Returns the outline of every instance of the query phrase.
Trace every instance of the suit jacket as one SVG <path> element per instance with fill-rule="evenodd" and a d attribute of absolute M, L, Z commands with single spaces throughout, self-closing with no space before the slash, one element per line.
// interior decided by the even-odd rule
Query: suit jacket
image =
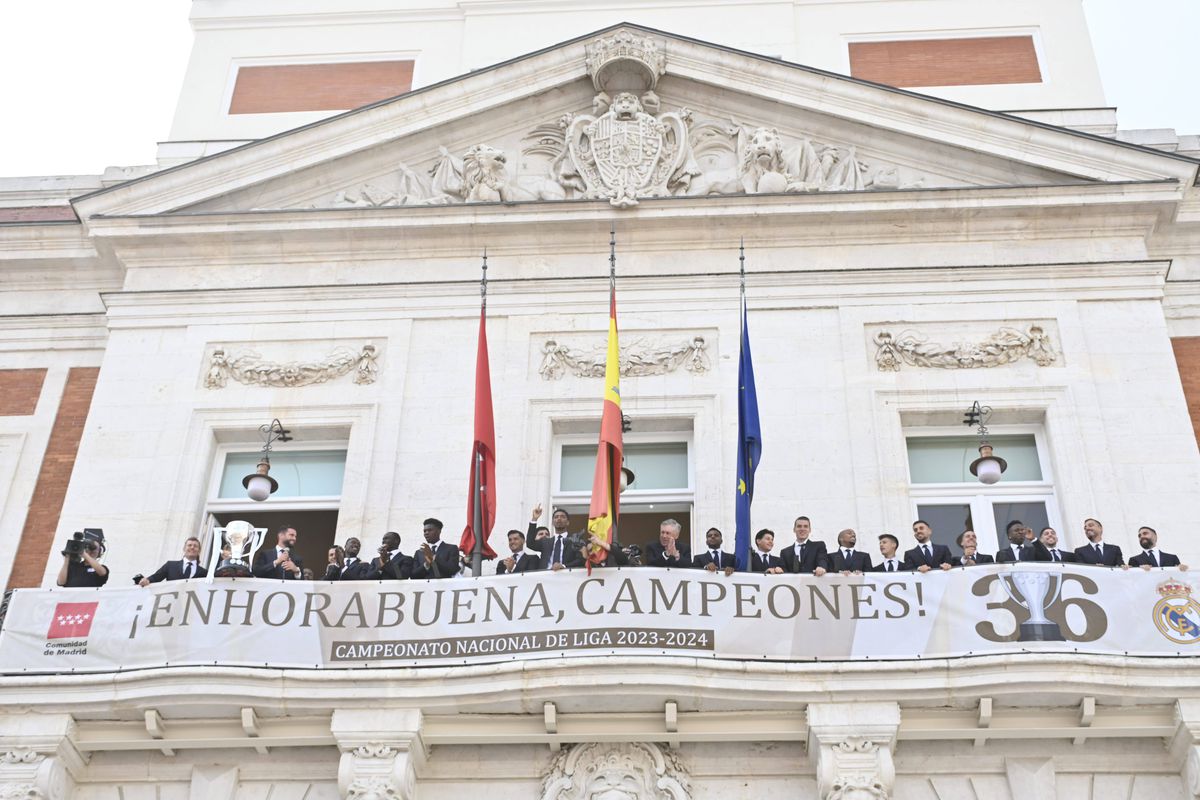
<path fill-rule="evenodd" d="M 699 569 L 705 569 L 708 565 L 714 561 L 712 551 L 706 550 L 693 557 L 692 567 Z M 719 568 L 732 567 L 736 570 L 737 565 L 735 555 L 721 551 Z"/>
<path fill-rule="evenodd" d="M 284 570 L 281 566 L 277 566 L 273 563 L 278 555 L 275 545 L 261 550 L 256 555 L 252 563 L 252 573 L 255 577 L 266 578 L 274 578 L 290 580 L 299 579 L 298 575 Z M 302 559 L 292 551 L 291 560 L 298 568 L 303 569 Z"/>
<path fill-rule="evenodd" d="M 507 557 L 497 559 L 495 574 L 499 575 L 524 573 L 524 572 L 537 570 L 540 560 L 539 556 L 531 553 L 521 552 L 519 556 L 513 556 L 515 560 L 514 567 L 510 572 L 504 562 Z"/>
<path fill-rule="evenodd" d="M 434 555 L 434 561 L 432 565 L 428 564 L 423 549 L 417 550 L 412 558 L 411 577 L 415 579 L 440 578 L 450 578 L 458 574 L 460 566 L 460 552 L 458 547 L 442 540 L 438 546 Z"/>
<path fill-rule="evenodd" d="M 1180 566 L 1181 562 L 1176 555 L 1164 552 L 1159 549 L 1157 556 L 1159 562 L 1156 566 L 1163 567 L 1171 567 Z M 1129 558 L 1128 565 L 1132 567 L 1139 567 L 1144 565 L 1153 567 L 1154 566 L 1143 551 Z"/>
<path fill-rule="evenodd" d="M 869 572 L 874 570 L 871 558 L 867 553 L 853 550 L 851 560 L 847 563 L 843 550 L 840 546 L 828 555 L 828 570 L 833 571 Z"/>
<path fill-rule="evenodd" d="M 1026 545 L 1026 549 L 1030 550 L 1033 555 L 1031 560 L 1042 562 L 1054 562 L 1055 560 L 1050 550 L 1040 540 L 1036 539 L 1033 542 Z M 1059 548 L 1055 548 L 1058 552 L 1060 563 L 1072 563 L 1077 561 L 1077 555 L 1073 552 L 1064 550 Z"/>
<path fill-rule="evenodd" d="M 1020 548 L 1020 554 L 1019 559 L 1014 558 L 1011 546 L 1007 545 L 998 551 L 995 557 L 995 563 L 1013 563 L 1016 561 L 1033 561 L 1038 560 L 1036 549 L 1029 543 L 1025 543 Z M 1047 560 L 1049 560 L 1047 551 Z"/>
<path fill-rule="evenodd" d="M 366 580 L 371 572 L 371 562 L 355 557 L 354 563 L 343 567 L 337 580 L 345 581 Z"/>
<path fill-rule="evenodd" d="M 1084 564 L 1114 567 L 1124 565 L 1123 554 L 1118 546 L 1103 543 L 1103 558 L 1097 555 L 1094 545 L 1090 543 L 1075 549 L 1075 553 L 1078 562 Z"/>
<path fill-rule="evenodd" d="M 183 569 L 184 560 L 182 559 L 165 562 L 161 567 L 146 579 L 151 583 L 155 583 L 165 581 L 184 580 Z M 207 576 L 207 569 L 197 561 L 193 578 L 203 578 Z"/>
<path fill-rule="evenodd" d="M 768 563 L 765 567 L 760 557 L 764 554 L 755 549 L 750 556 L 750 572 L 764 573 L 767 568 L 783 567 L 784 565 L 781 558 L 773 555 L 767 555 Z"/>
<path fill-rule="evenodd" d="M 685 545 L 681 547 L 677 542 L 676 547 L 679 556 L 671 558 L 666 555 L 664 546 L 657 542 L 646 545 L 644 564 L 648 566 L 660 567 L 689 568 L 693 565 L 690 548 Z"/>
<path fill-rule="evenodd" d="M 373 558 L 362 574 L 360 579 L 373 580 L 405 580 L 413 577 L 415 560 L 399 551 L 384 564 L 382 563 L 380 557 Z"/>
<path fill-rule="evenodd" d="M 993 557 L 984 553 L 977 552 L 973 557 L 975 565 L 996 563 Z M 963 563 L 963 555 L 953 557 L 953 566 L 969 566 Z"/>
<path fill-rule="evenodd" d="M 564 538 L 561 557 L 564 567 L 572 568 L 583 567 L 585 563 L 583 557 L 579 551 L 579 537 L 571 533 Z M 540 553 L 539 565 L 536 569 L 545 570 L 550 569 L 555 538 L 554 534 L 541 540 L 535 540 L 532 530 L 527 539 L 527 546 Z M 531 529 L 536 527 L 534 523 L 530 523 Z"/>
<path fill-rule="evenodd" d="M 927 543 L 931 550 L 932 557 L 928 559 L 924 556 L 920 545 L 905 552 L 904 560 L 909 569 L 915 570 L 924 565 L 937 569 L 943 564 L 953 565 L 953 559 L 947 546 L 933 543 Z"/>
<path fill-rule="evenodd" d="M 896 562 L 896 567 L 895 571 L 899 572 L 906 571 L 910 571 L 912 569 L 906 561 L 897 554 L 894 558 Z M 887 572 L 886 565 L 886 559 L 883 559 L 879 564 L 873 567 L 872 571 L 877 572 Z"/>
<path fill-rule="evenodd" d="M 829 569 L 828 556 L 825 543 L 820 541 L 815 541 L 810 538 L 805 544 L 803 559 L 797 560 L 794 541 L 781 550 L 780 558 L 785 571 L 792 573 L 813 573 L 817 567 Z"/>

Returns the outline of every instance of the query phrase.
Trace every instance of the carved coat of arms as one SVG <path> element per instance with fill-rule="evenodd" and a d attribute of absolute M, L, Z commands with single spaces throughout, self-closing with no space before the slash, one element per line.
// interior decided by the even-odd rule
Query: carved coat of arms
<path fill-rule="evenodd" d="M 675 172 L 682 166 L 687 154 L 687 125 L 680 113 L 664 113 L 655 117 L 645 111 L 639 98 L 631 92 L 621 92 L 614 98 L 611 106 L 600 116 L 584 115 L 572 120 L 566 135 L 568 150 L 586 188 L 585 197 L 609 199 L 615 207 L 634 206 L 639 198 L 670 195 L 668 183 Z"/>

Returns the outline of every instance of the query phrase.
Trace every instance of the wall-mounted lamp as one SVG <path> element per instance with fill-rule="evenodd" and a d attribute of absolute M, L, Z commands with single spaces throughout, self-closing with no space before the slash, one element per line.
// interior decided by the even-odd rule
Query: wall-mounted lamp
<path fill-rule="evenodd" d="M 276 441 L 281 442 L 291 441 L 290 431 L 283 428 L 281 422 L 276 418 L 269 424 L 261 426 L 259 430 L 264 439 L 264 443 L 260 459 L 255 472 L 244 477 L 242 482 L 250 499 L 260 502 L 265 500 L 278 489 L 278 482 L 269 475 L 270 463 L 269 456 L 272 446 Z"/>
<path fill-rule="evenodd" d="M 993 448 L 987 440 L 988 431 L 986 424 L 992 413 L 992 408 L 975 401 L 971 409 L 966 412 L 963 423 L 971 427 L 977 427 L 980 438 L 979 452 L 980 456 L 970 464 L 969 470 L 982 484 L 989 485 L 996 484 L 1007 467 L 1007 461 L 993 454 Z"/>

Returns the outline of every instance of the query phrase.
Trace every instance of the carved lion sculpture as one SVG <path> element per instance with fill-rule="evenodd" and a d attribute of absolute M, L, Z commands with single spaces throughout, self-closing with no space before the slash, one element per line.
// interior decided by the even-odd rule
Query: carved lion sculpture
<path fill-rule="evenodd" d="M 466 202 L 480 202 L 546 200 L 565 200 L 565 189 L 547 176 L 525 176 L 517 182 L 511 182 L 507 170 L 507 157 L 503 151 L 489 145 L 480 143 L 465 151 L 462 161 L 461 195 Z"/>
<path fill-rule="evenodd" d="M 786 169 L 782 142 L 776 129 L 761 127 L 754 129 L 747 139 L 742 154 L 741 165 L 741 179 L 744 190 L 749 194 L 768 193 L 780 193 L 788 190 L 789 180 Z"/>

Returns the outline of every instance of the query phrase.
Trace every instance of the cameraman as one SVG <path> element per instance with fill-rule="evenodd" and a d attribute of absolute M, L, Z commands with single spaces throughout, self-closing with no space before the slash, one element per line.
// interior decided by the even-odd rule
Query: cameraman
<path fill-rule="evenodd" d="M 100 529 L 86 529 L 82 534 L 76 534 L 62 553 L 64 559 L 57 578 L 57 586 L 72 588 L 97 588 L 105 585 L 109 576 L 107 568 L 98 561 L 104 553 L 104 535 Z"/>

